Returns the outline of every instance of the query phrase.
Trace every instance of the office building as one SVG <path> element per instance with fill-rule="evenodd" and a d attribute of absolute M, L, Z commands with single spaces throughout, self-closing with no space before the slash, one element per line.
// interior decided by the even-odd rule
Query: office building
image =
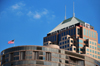
<path fill-rule="evenodd" d="M 99 61 L 100 61 L 100 44 L 98 42 L 98 34 L 96 30 L 94 30 L 94 27 L 87 23 L 79 19 L 74 16 L 73 17 L 66 19 L 63 21 L 57 26 L 47 34 L 47 36 L 43 38 L 43 45 L 45 46 L 50 44 L 51 43 L 55 44 L 60 46 L 61 49 L 63 49 L 79 53 L 80 54 L 86 54 L 94 58 Z"/>
<path fill-rule="evenodd" d="M 81 54 L 66 50 L 62 49 L 59 49 L 59 46 L 55 45 L 51 45 L 53 44 L 46 46 L 32 46 L 34 45 L 30 46 L 19 46 L 8 48 L 4 50 L 1 52 L 2 58 L 2 62 L 1 66 L 100 66 L 100 62 L 96 60 L 91 57 L 88 56 L 84 54 Z"/>

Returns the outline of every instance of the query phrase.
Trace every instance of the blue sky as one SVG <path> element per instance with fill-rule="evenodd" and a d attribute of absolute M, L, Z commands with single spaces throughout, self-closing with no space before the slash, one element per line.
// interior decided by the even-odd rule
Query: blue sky
<path fill-rule="evenodd" d="M 100 39 L 100 26 L 99 28 L 100 20 L 100 0 L 62 0 L 63 1 L 59 0 L 0 0 L 0 52 L 4 49 L 15 46 L 12 44 L 7 44 L 7 42 L 13 39 L 15 39 L 15 44 L 16 46 L 23 45 L 42 45 L 43 43 L 43 37 L 45 37 L 47 33 L 51 31 L 54 28 L 61 22 L 64 20 L 65 12 L 65 4 L 66 6 L 66 14 L 67 18 L 68 18 L 72 17 L 73 11 L 73 1 L 75 2 L 75 17 L 76 17 L 94 26 L 94 28 L 98 33 L 98 39 Z M 100 41 L 99 42 L 100 44 Z"/>

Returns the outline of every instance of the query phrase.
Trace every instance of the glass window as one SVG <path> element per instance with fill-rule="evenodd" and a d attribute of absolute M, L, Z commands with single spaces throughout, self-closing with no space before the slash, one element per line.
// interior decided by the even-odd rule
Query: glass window
<path fill-rule="evenodd" d="M 97 53 L 100 54 L 100 52 Z"/>
<path fill-rule="evenodd" d="M 83 38 L 86 39 L 86 37 Z"/>
<path fill-rule="evenodd" d="M 95 55 L 95 58 L 97 58 L 97 55 Z"/>
<path fill-rule="evenodd" d="M 63 37 L 63 32 L 62 35 Z"/>
<path fill-rule="evenodd" d="M 25 51 L 21 51 L 20 54 L 20 58 L 21 60 L 25 59 Z"/>
<path fill-rule="evenodd" d="M 66 40 L 65 43 L 66 45 Z"/>
<path fill-rule="evenodd" d="M 91 31 L 89 29 L 89 37 L 91 37 Z"/>
<path fill-rule="evenodd" d="M 91 53 L 91 48 L 90 51 Z"/>
<path fill-rule="evenodd" d="M 94 55 L 93 56 L 94 58 Z"/>
<path fill-rule="evenodd" d="M 95 44 L 96 46 L 96 43 Z"/>
<path fill-rule="evenodd" d="M 89 49 L 86 50 L 89 51 Z"/>
<path fill-rule="evenodd" d="M 84 33 L 85 36 L 86 34 L 86 29 L 83 29 Z"/>
<path fill-rule="evenodd" d="M 73 29 L 71 29 L 71 35 L 73 35 Z"/>
<path fill-rule="evenodd" d="M 69 48 L 69 43 L 68 46 Z"/>
<path fill-rule="evenodd" d="M 87 37 L 88 35 L 88 29 L 87 31 Z"/>
<path fill-rule="evenodd" d="M 76 33 L 76 28 L 74 28 L 74 36 Z"/>
<path fill-rule="evenodd" d="M 94 49 L 94 46 L 92 46 L 92 49 Z"/>
<path fill-rule="evenodd" d="M 94 49 L 92 52 L 94 53 Z"/>
<path fill-rule="evenodd" d="M 79 39 L 79 42 L 82 43 L 83 43 L 83 40 Z"/>
<path fill-rule="evenodd" d="M 91 43 L 94 45 L 94 42 Z"/>
<path fill-rule="evenodd" d="M 55 36 L 55 42 L 56 40 L 56 34 Z"/>
<path fill-rule="evenodd" d="M 66 31 L 66 35 L 68 35 L 68 31 Z"/>
<path fill-rule="evenodd" d="M 89 54 L 88 52 L 87 54 Z"/>
<path fill-rule="evenodd" d="M 94 32 L 94 38 L 96 38 L 96 32 Z"/>
<path fill-rule="evenodd" d="M 83 44 L 78 44 L 79 47 L 83 47 Z"/>
<path fill-rule="evenodd" d="M 99 44 L 98 47 L 99 48 L 100 48 Z"/>
<path fill-rule="evenodd" d="M 67 39 L 67 37 L 64 38 Z"/>
<path fill-rule="evenodd" d="M 91 40 L 90 43 L 91 45 Z"/>
<path fill-rule="evenodd" d="M 95 55 L 97 52 L 98 51 L 95 51 Z"/>
<path fill-rule="evenodd" d="M 90 47 L 91 49 L 91 44 Z"/>
<path fill-rule="evenodd" d="M 64 35 L 65 37 L 65 33 L 64 31 Z"/>
<path fill-rule="evenodd" d="M 100 59 L 100 56 L 98 56 L 98 59 Z"/>
<path fill-rule="evenodd" d="M 93 30 L 92 32 L 92 39 L 93 37 Z"/>
<path fill-rule="evenodd" d="M 96 47 L 95 48 L 96 50 Z"/>

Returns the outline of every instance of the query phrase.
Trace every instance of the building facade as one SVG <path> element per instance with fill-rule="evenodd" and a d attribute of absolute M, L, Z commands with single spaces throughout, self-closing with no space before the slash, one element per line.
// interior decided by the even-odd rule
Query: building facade
<path fill-rule="evenodd" d="M 63 49 L 79 53 L 80 54 L 86 54 L 90 56 L 99 61 L 100 61 L 100 44 L 98 42 L 98 34 L 96 30 L 94 30 L 94 27 L 87 23 L 82 21 L 82 20 L 79 19 L 75 17 L 70 17 L 72 18 L 67 19 L 60 23 L 60 24 L 47 34 L 47 36 L 43 38 L 43 45 L 45 46 L 51 44 L 49 43 L 53 43 L 60 46 L 61 49 Z"/>
<path fill-rule="evenodd" d="M 1 52 L 2 57 L 2 61 L 1 66 L 100 66 L 100 62 L 99 62 L 91 57 L 86 56 L 88 55 L 82 54 L 81 54 L 70 51 L 62 49 L 59 49 L 59 46 L 55 45 L 49 45 L 47 46 L 19 46 L 13 47 L 6 49 Z"/>

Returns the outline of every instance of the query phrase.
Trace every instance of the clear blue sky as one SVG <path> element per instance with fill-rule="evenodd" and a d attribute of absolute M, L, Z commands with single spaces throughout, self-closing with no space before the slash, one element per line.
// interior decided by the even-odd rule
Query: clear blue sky
<path fill-rule="evenodd" d="M 45 37 L 47 33 L 53 29 L 55 27 L 61 22 L 64 20 L 65 8 L 65 4 L 66 6 L 66 12 L 67 18 L 68 18 L 72 17 L 73 11 L 73 1 L 75 2 L 75 16 L 80 19 L 94 26 L 94 28 L 98 33 L 98 39 L 100 39 L 100 26 L 99 28 L 100 20 L 100 0 L 4 0 L 0 0 L 0 52 L 5 49 L 14 46 L 13 44 L 7 44 L 7 42 L 13 39 L 15 39 L 15 44 L 16 46 L 23 45 L 42 45 L 43 43 L 43 37 Z M 100 44 L 100 41 L 99 42 Z"/>

